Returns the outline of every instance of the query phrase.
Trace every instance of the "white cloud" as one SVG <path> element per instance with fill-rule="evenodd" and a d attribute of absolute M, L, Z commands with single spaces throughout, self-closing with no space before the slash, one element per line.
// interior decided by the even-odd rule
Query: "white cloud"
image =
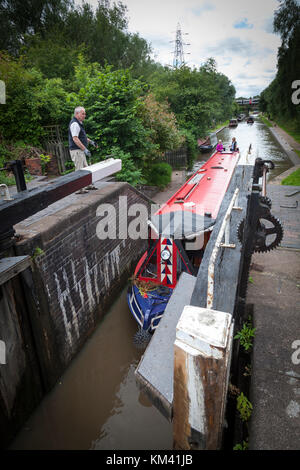
<path fill-rule="evenodd" d="M 191 43 L 184 46 L 185 58 L 188 65 L 192 67 L 198 67 L 212 56 L 216 59 L 219 71 L 227 75 L 234 85 L 237 91 L 237 96 L 252 96 L 262 91 L 271 81 L 274 77 L 276 72 L 277 52 L 280 42 L 279 36 L 272 33 L 272 24 L 275 10 L 279 4 L 277 0 L 176 0 L 121 0 L 128 8 L 129 32 L 138 32 L 140 36 L 152 44 L 153 56 L 156 60 L 165 65 L 173 63 L 174 42 L 177 24 L 180 24 L 182 33 L 189 33 L 183 36 L 184 43 Z M 242 23 L 249 27 L 237 28 L 233 26 Z M 97 0 L 86 0 L 91 4 L 96 5 Z M 253 79 L 249 80 L 249 76 L 256 77 L 255 84 Z M 244 74 L 244 79 L 238 78 L 239 74 Z M 265 73 L 267 69 L 271 71 L 269 75 Z"/>

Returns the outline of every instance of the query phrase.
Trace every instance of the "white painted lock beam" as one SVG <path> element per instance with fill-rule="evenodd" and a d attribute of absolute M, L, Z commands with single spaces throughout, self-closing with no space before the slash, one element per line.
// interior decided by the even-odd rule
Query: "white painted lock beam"
<path fill-rule="evenodd" d="M 176 339 L 174 345 L 174 384 L 173 417 L 174 448 L 184 450 L 217 449 L 221 446 L 225 407 L 229 376 L 233 335 L 233 322 L 231 314 L 200 307 L 185 306 L 176 328 Z"/>

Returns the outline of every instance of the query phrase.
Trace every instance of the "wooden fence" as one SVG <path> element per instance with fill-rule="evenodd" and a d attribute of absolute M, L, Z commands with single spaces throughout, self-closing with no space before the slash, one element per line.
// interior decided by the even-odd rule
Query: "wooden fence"
<path fill-rule="evenodd" d="M 178 169 L 179 168 L 185 168 L 187 165 L 187 150 L 184 146 L 182 148 L 175 150 L 165 152 L 164 158 L 166 162 L 174 168 Z"/>
<path fill-rule="evenodd" d="M 66 162 L 70 160 L 70 155 L 68 147 L 65 146 L 61 135 L 60 126 L 56 125 L 51 126 L 44 126 L 45 135 L 44 139 L 43 146 L 46 152 L 55 155 L 57 159 L 59 170 L 62 174 L 66 169 Z M 164 161 L 171 165 L 173 169 L 186 168 L 188 163 L 188 159 L 187 148 L 181 147 L 180 149 L 165 152 L 164 157 Z"/>
<path fill-rule="evenodd" d="M 70 160 L 70 155 L 68 147 L 64 146 L 63 140 L 61 136 L 60 128 L 57 124 L 52 126 L 44 126 L 45 135 L 44 139 L 43 146 L 46 152 L 52 154 L 56 156 L 60 173 L 63 173 L 66 169 L 65 165 L 66 161 Z"/>

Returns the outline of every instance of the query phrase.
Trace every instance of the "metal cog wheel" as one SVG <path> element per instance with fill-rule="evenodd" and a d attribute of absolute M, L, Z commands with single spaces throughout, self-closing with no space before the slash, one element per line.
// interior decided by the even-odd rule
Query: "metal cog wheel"
<path fill-rule="evenodd" d="M 243 219 L 239 224 L 237 230 L 237 236 L 240 243 L 244 242 L 243 241 L 243 237 L 244 225 L 245 219 Z"/>
<path fill-rule="evenodd" d="M 264 252 L 268 252 L 277 247 L 281 243 L 283 236 L 283 228 L 280 221 L 276 218 L 270 214 L 259 219 L 257 229 L 256 236 L 256 240 L 255 244 L 254 251 L 260 253 Z M 267 223 L 263 222 L 267 220 Z"/>
<path fill-rule="evenodd" d="M 267 205 L 270 210 L 272 206 L 272 202 L 270 198 L 266 196 L 260 196 L 259 198 L 261 203 Z"/>
<path fill-rule="evenodd" d="M 276 218 L 270 214 L 260 218 L 258 221 L 255 237 L 256 237 L 254 245 L 254 252 L 262 253 L 263 252 L 268 252 L 277 247 L 281 243 L 283 236 L 283 228 L 280 221 Z M 244 218 L 240 223 L 237 230 L 237 236 L 241 244 L 243 241 L 244 222 Z"/>

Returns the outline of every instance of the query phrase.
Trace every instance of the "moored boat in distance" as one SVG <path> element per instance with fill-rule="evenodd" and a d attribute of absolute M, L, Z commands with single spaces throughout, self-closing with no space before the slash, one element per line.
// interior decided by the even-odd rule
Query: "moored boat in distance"
<path fill-rule="evenodd" d="M 181 273 L 184 272 L 196 276 L 204 254 L 205 248 L 209 240 L 220 207 L 239 159 L 239 151 L 234 152 L 215 152 L 161 208 L 154 215 L 148 222 L 148 247 L 136 266 L 132 282 L 127 294 L 128 305 L 132 314 L 142 330 L 153 333 L 157 327 Z"/>
<path fill-rule="evenodd" d="M 211 133 L 208 138 L 204 141 L 199 140 L 198 145 L 199 150 L 202 152 L 207 152 L 214 149 L 216 147 L 217 143 L 217 138 L 216 133 Z"/>
<path fill-rule="evenodd" d="M 229 127 L 234 127 L 238 126 L 238 120 L 236 118 L 232 118 L 229 122 Z"/>

